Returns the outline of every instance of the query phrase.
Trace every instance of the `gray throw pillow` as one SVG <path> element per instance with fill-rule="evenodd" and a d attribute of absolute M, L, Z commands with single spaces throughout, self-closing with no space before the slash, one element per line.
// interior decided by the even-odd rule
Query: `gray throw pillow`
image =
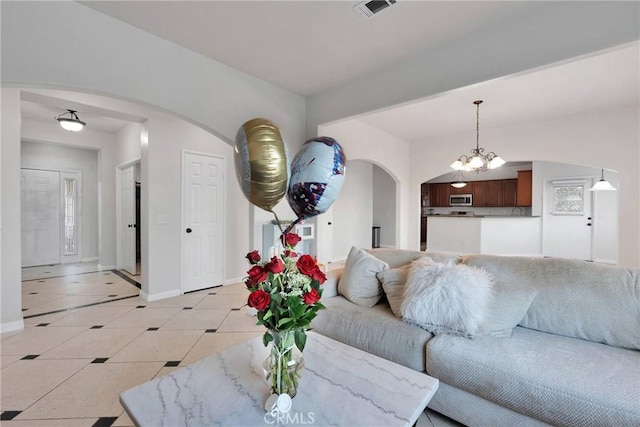
<path fill-rule="evenodd" d="M 524 317 L 537 293 L 535 289 L 525 286 L 509 286 L 499 280 L 494 283 L 494 290 L 493 297 L 489 304 L 489 314 L 481 326 L 480 330 L 482 334 L 494 337 L 508 337 L 512 336 L 513 329 Z"/>
<path fill-rule="evenodd" d="M 388 264 L 373 256 L 361 249 L 354 246 L 350 251 L 342 275 L 338 284 L 338 292 L 350 301 L 358 305 L 368 307 L 372 307 L 379 301 L 383 294 L 382 286 L 376 275 L 379 272 L 389 268 Z"/>

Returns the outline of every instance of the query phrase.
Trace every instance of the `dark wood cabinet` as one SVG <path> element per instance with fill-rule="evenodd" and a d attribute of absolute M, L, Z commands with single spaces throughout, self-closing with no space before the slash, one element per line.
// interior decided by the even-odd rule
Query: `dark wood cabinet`
<path fill-rule="evenodd" d="M 430 184 L 429 193 L 430 202 L 430 207 L 449 207 L 450 183 L 436 183 L 434 184 Z"/>
<path fill-rule="evenodd" d="M 467 185 L 461 188 L 451 187 L 453 186 L 449 185 L 450 189 L 450 193 L 451 195 L 460 194 L 472 194 L 472 185 L 473 184 L 469 183 Z"/>
<path fill-rule="evenodd" d="M 426 217 L 422 217 L 421 221 L 421 225 L 420 242 L 422 243 L 426 243 L 427 235 L 427 219 Z"/>
<path fill-rule="evenodd" d="M 498 207 L 503 206 L 503 180 L 492 180 L 490 181 L 486 181 L 486 206 L 493 207 Z"/>
<path fill-rule="evenodd" d="M 473 197 L 472 202 L 474 207 L 482 207 L 486 206 L 487 184 L 486 186 L 487 181 L 476 181 L 471 183 L 473 192 L 472 193 Z"/>
<path fill-rule="evenodd" d="M 518 171 L 517 186 L 517 200 L 516 205 L 521 206 L 528 207 L 532 205 L 532 170 L 526 170 L 524 171 Z"/>
<path fill-rule="evenodd" d="M 503 181 L 502 189 L 503 191 L 503 206 L 508 207 L 512 207 L 516 206 L 517 198 L 517 179 L 508 179 Z"/>

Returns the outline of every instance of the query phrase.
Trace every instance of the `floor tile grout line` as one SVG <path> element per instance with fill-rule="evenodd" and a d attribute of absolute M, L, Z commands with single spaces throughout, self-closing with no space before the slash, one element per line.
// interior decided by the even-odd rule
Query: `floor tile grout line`
<path fill-rule="evenodd" d="M 129 283 L 133 285 L 139 289 L 141 289 L 141 284 L 118 270 L 112 268 L 111 272 Z"/>
<path fill-rule="evenodd" d="M 111 302 L 123 300 L 140 296 L 138 295 L 132 295 L 130 296 L 122 297 L 104 301 L 100 301 L 83 305 L 61 309 L 43 313 L 29 315 L 27 316 L 23 316 L 24 319 L 28 319 L 42 316 L 46 315 L 55 314 L 78 309 L 85 308 L 98 305 L 106 304 Z"/>
<path fill-rule="evenodd" d="M 98 270 L 94 271 L 90 271 L 71 274 L 67 274 L 59 276 L 48 276 L 31 279 L 22 280 L 21 283 L 36 281 L 41 280 L 45 280 L 57 278 L 71 277 L 73 276 L 90 274 L 103 272 L 106 271 L 114 271 L 112 270 Z"/>

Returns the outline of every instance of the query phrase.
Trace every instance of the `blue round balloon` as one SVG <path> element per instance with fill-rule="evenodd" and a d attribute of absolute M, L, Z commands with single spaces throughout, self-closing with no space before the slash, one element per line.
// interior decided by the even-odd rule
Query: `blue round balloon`
<path fill-rule="evenodd" d="M 291 164 L 291 171 L 287 197 L 288 203 L 299 219 L 305 219 L 325 212 L 336 199 L 344 182 L 346 169 L 346 157 L 342 148 L 337 141 L 329 137 L 318 137 L 306 141 L 294 158 Z"/>

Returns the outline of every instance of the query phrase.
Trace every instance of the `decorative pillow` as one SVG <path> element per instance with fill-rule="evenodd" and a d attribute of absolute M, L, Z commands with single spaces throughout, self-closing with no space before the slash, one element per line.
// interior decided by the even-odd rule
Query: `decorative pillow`
<path fill-rule="evenodd" d="M 376 275 L 382 284 L 383 289 L 389 303 L 391 309 L 395 316 L 402 318 L 401 304 L 402 304 L 405 286 L 410 268 L 413 265 L 428 266 L 436 264 L 430 257 L 425 257 L 413 261 L 413 262 L 393 269 L 383 270 Z"/>
<path fill-rule="evenodd" d="M 388 264 L 369 254 L 365 251 L 354 246 L 350 251 L 342 275 L 338 284 L 338 292 L 351 302 L 361 306 L 372 307 L 379 301 L 383 294 L 382 286 L 375 274 L 389 268 Z"/>
<path fill-rule="evenodd" d="M 537 294 L 537 290 L 526 286 L 507 286 L 504 282 L 497 280 L 494 284 L 494 293 L 489 306 L 489 315 L 485 321 L 481 326 L 482 334 L 496 337 L 510 337 L 514 328 L 525 316 L 533 300 Z"/>
<path fill-rule="evenodd" d="M 492 296 L 492 276 L 484 270 L 460 264 L 453 265 L 437 264 L 426 267 L 421 266 L 417 262 L 409 269 L 401 310 L 403 314 L 403 319 L 434 333 L 449 333 L 469 337 L 479 336 L 483 334 L 481 326 L 489 316 L 489 306 Z"/>

